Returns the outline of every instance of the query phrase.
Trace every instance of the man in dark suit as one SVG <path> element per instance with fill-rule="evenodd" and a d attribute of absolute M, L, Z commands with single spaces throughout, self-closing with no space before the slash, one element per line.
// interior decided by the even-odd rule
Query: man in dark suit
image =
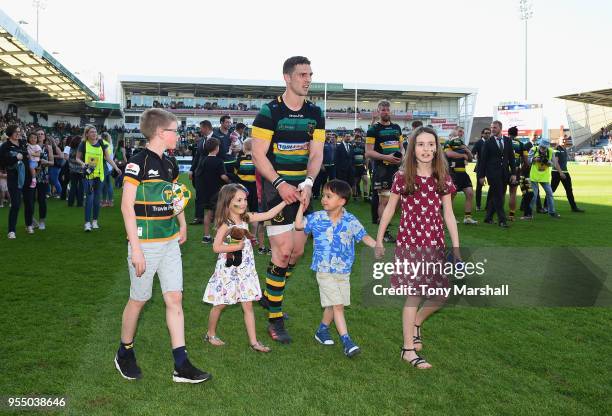
<path fill-rule="evenodd" d="M 201 178 L 203 172 L 200 166 L 200 161 L 203 161 L 207 155 L 204 147 L 205 141 L 212 136 L 213 130 L 212 123 L 208 120 L 203 120 L 200 124 L 200 138 L 196 143 L 192 155 L 192 163 L 189 173 L 189 177 L 196 191 L 195 206 L 195 213 L 193 221 L 190 223 L 193 225 L 203 223 L 204 211 L 204 207 L 202 198 L 203 192 L 202 186 L 203 182 Z"/>
<path fill-rule="evenodd" d="M 481 138 L 473 145 L 472 149 L 472 153 L 477 159 L 476 165 L 474 170 L 477 174 L 478 171 L 478 164 L 481 158 L 481 152 L 484 145 L 489 138 L 491 133 L 490 128 L 484 128 L 481 133 Z M 481 211 L 482 189 L 483 186 L 480 181 L 477 181 L 476 190 L 475 197 L 476 195 L 476 211 Z"/>
<path fill-rule="evenodd" d="M 350 143 L 351 137 L 348 133 L 343 137 L 343 141 L 337 144 L 336 151 L 336 178 L 345 181 L 350 185 L 353 181 L 354 174 L 353 157 L 354 157 L 352 144 Z"/>
<path fill-rule="evenodd" d="M 506 217 L 504 210 L 504 198 L 506 190 L 506 186 L 511 182 L 515 182 L 515 164 L 514 153 L 510 139 L 502 135 L 502 122 L 495 120 L 491 125 L 491 137 L 486 141 L 482 147 L 477 170 L 477 174 L 479 182 L 484 184 L 485 177 L 489 184 L 490 202 L 488 205 L 484 222 L 491 224 L 494 212 L 496 211 L 500 227 L 508 228 Z"/>

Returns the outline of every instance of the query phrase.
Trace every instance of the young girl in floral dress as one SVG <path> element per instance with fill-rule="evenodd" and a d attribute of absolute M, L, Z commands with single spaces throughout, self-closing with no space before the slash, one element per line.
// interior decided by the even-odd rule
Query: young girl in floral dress
<path fill-rule="evenodd" d="M 210 312 L 207 332 L 204 337 L 206 341 L 216 346 L 221 346 L 225 344 L 216 334 L 216 329 L 222 310 L 228 305 L 241 303 L 250 346 L 254 351 L 263 352 L 269 352 L 270 348 L 266 347 L 257 340 L 252 302 L 261 299 L 261 292 L 258 275 L 256 271 L 251 241 L 246 237 L 237 244 L 229 244 L 228 235 L 231 227 L 238 227 L 248 230 L 248 223 L 253 222 L 265 221 L 274 217 L 284 208 L 285 202 L 281 203 L 265 213 L 257 213 L 247 212 L 248 204 L 248 192 L 245 187 L 239 184 L 229 184 L 222 187 L 219 193 L 215 219 L 217 230 L 213 245 L 213 251 L 219 255 L 215 270 L 205 290 L 203 301 L 214 305 Z M 238 265 L 226 266 L 227 253 L 242 251 L 242 262 Z"/>

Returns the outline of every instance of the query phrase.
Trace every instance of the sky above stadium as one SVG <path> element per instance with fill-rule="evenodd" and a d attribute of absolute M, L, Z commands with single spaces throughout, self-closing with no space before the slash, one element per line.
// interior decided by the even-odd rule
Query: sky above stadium
<path fill-rule="evenodd" d="M 312 61 L 313 82 L 340 82 L 351 88 L 355 83 L 470 87 L 479 89 L 475 116 L 491 116 L 498 102 L 524 100 L 524 24 L 520 19 L 519 0 L 468 0 L 460 2 L 448 0 L 367 2 L 314 0 L 307 2 L 267 1 L 228 1 L 218 2 L 176 0 L 169 2 L 133 0 L 126 1 L 80 2 L 64 0 L 43 0 L 39 21 L 39 43 L 65 66 L 91 86 L 98 72 L 104 73 L 106 100 L 118 101 L 117 79 L 119 75 L 135 75 L 280 80 L 283 59 L 293 55 L 305 55 Z M 528 102 L 544 104 L 549 129 L 566 122 L 563 102 L 553 98 L 563 94 L 612 87 L 612 57 L 609 53 L 612 39 L 612 2 L 607 0 L 532 0 L 533 14 L 528 26 L 529 53 Z M 36 9 L 31 0 L 0 0 L 0 7 L 15 21 L 27 21 L 22 27 L 36 40 Z"/>

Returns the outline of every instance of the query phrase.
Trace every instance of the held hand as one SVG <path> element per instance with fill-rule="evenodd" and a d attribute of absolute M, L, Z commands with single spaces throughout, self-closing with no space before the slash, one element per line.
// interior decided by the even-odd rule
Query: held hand
<path fill-rule="evenodd" d="M 240 251 L 244 249 L 245 244 L 245 240 L 243 239 L 237 244 L 233 245 L 233 249 L 232 252 Z"/>
<path fill-rule="evenodd" d="M 144 255 L 141 249 L 137 249 L 139 250 L 134 250 L 132 251 L 131 260 L 132 264 L 135 269 L 137 277 L 141 277 L 144 273 L 146 269 L 146 263 Z"/>
<path fill-rule="evenodd" d="M 302 189 L 300 197 L 300 202 L 303 207 L 304 212 L 308 207 L 310 203 L 312 193 L 312 189 L 310 186 L 306 186 Z"/>
<path fill-rule="evenodd" d="M 17 153 L 16 157 L 19 161 L 23 159 L 23 155 L 21 153 Z"/>
<path fill-rule="evenodd" d="M 396 157 L 392 155 L 385 155 L 384 159 L 383 160 L 387 161 L 393 164 L 397 164 L 401 163 L 401 159 Z"/>
<path fill-rule="evenodd" d="M 181 226 L 179 230 L 179 245 L 180 245 L 184 244 L 187 240 L 187 227 L 185 226 Z"/>
<path fill-rule="evenodd" d="M 297 202 L 300 198 L 300 194 L 297 189 L 297 188 L 291 185 L 286 182 L 284 182 L 279 185 L 277 189 L 279 194 L 285 203 L 290 204 Z"/>
<path fill-rule="evenodd" d="M 460 247 L 453 247 L 453 255 L 455 263 L 460 262 L 462 262 Z"/>
<path fill-rule="evenodd" d="M 384 256 L 385 252 L 385 248 L 382 242 L 376 242 L 375 251 L 375 257 L 376 259 L 380 259 Z"/>

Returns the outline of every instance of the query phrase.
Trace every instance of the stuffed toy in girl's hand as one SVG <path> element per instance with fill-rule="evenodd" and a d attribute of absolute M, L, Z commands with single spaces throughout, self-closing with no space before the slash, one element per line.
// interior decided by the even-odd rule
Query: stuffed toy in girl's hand
<path fill-rule="evenodd" d="M 240 227 L 232 226 L 229 230 L 227 238 L 229 244 L 238 244 L 246 238 L 253 239 L 254 237 L 248 230 Z M 226 253 L 226 267 L 239 266 L 242 262 L 242 250 Z"/>

